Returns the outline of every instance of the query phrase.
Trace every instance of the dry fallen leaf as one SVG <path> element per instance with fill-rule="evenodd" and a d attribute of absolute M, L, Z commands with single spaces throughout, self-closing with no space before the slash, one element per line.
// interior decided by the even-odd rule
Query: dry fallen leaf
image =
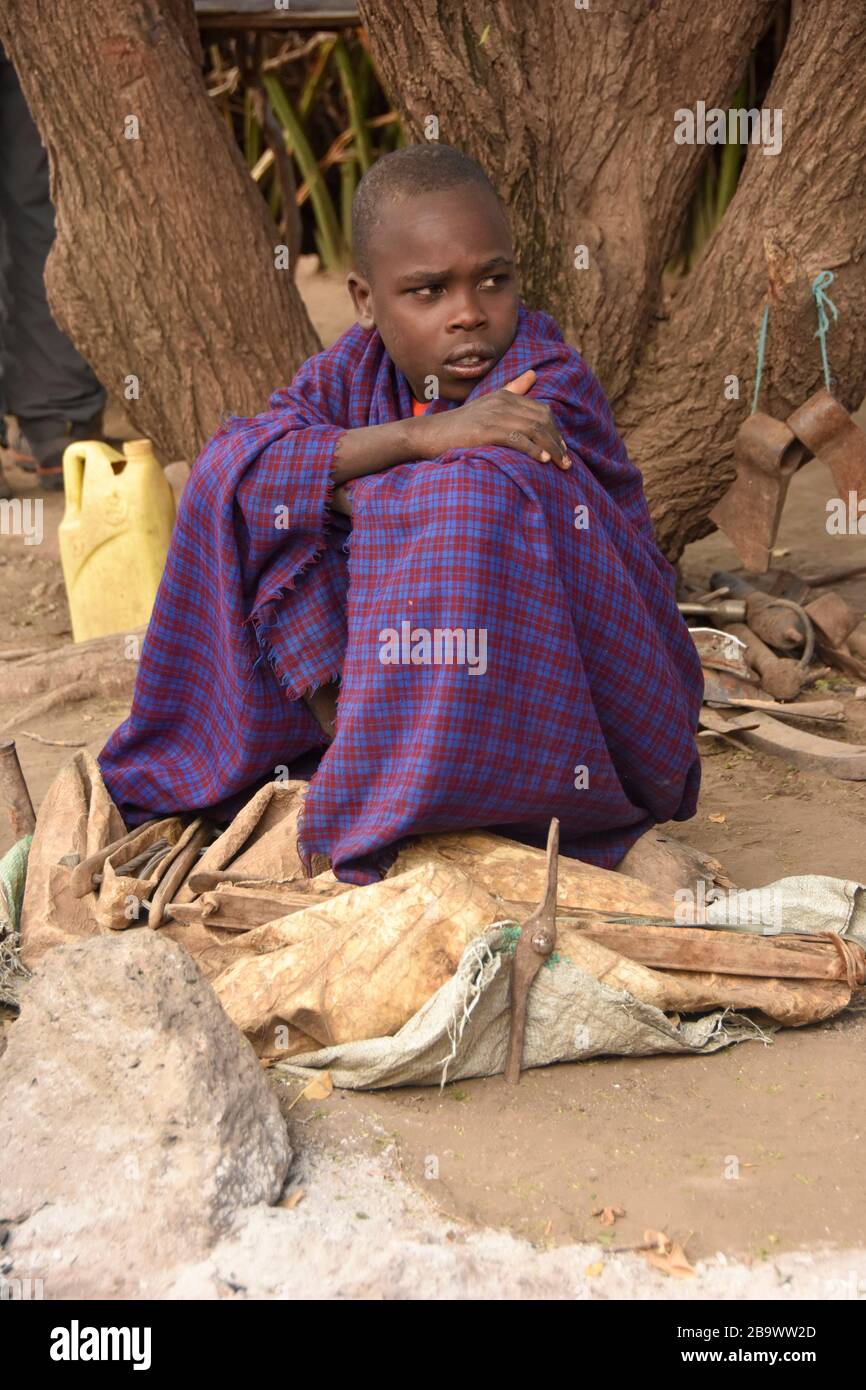
<path fill-rule="evenodd" d="M 663 1232 L 646 1231 L 644 1236 L 645 1244 L 655 1248 L 644 1251 L 648 1264 L 661 1272 L 676 1278 L 685 1278 L 694 1277 L 696 1272 L 689 1262 L 681 1245 L 673 1241 Z"/>
<path fill-rule="evenodd" d="M 593 1216 L 598 1218 L 601 1225 L 607 1227 L 613 1226 L 617 1218 L 624 1216 L 626 1214 L 624 1209 L 618 1206 L 607 1206 L 593 1212 Z"/>
<path fill-rule="evenodd" d="M 653 1267 L 664 1273 L 680 1279 L 694 1277 L 696 1272 L 689 1262 L 681 1246 L 674 1242 L 668 1255 L 660 1255 L 654 1252 L 648 1252 L 646 1256 L 648 1263 Z"/>
<path fill-rule="evenodd" d="M 726 814 L 722 813 L 712 813 L 708 815 L 708 820 L 715 823 L 722 824 L 726 823 Z"/>
<path fill-rule="evenodd" d="M 585 1274 L 589 1277 L 594 1278 L 600 1276 L 604 1267 L 603 1262 L 598 1261 L 588 1265 L 585 1270 Z"/>
<path fill-rule="evenodd" d="M 322 1100 L 327 1098 L 331 1095 L 333 1088 L 330 1071 L 324 1071 L 310 1082 L 302 1093 L 304 1098 L 310 1100 Z"/>

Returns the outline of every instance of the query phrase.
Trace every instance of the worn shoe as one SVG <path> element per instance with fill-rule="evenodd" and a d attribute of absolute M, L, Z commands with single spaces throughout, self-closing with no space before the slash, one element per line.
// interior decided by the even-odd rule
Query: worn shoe
<path fill-rule="evenodd" d="M 15 420 L 2 442 L 2 446 L 6 453 L 9 461 L 22 470 L 29 473 L 35 473 L 37 466 L 31 447 L 24 435 L 19 423 Z"/>
<path fill-rule="evenodd" d="M 38 483 L 44 490 L 59 491 L 63 489 L 62 463 L 64 451 L 69 444 L 78 440 L 103 439 L 103 411 L 101 410 L 88 420 L 80 422 L 54 417 L 43 417 L 18 420 L 19 453 L 26 458 L 28 448 L 34 461 Z"/>
<path fill-rule="evenodd" d="M 0 413 L 0 450 L 6 452 L 9 447 L 9 440 L 5 417 Z M 12 491 L 5 477 L 2 466 L 0 466 L 0 500 L 10 500 L 13 495 Z"/>

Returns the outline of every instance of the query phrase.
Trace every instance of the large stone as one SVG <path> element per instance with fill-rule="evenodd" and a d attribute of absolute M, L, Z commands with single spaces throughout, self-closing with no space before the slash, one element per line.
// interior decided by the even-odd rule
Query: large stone
<path fill-rule="evenodd" d="M 292 1153 L 278 1103 L 250 1046 L 228 1018 L 188 953 L 145 927 L 52 949 L 26 988 L 21 1012 L 0 1065 L 0 1216 L 10 1233 L 4 1251 L 7 1274 L 44 1278 L 47 1298 L 75 1289 L 84 1296 L 155 1292 L 171 1265 L 206 1250 L 229 1229 L 241 1209 L 276 1200 L 284 1184 Z"/>

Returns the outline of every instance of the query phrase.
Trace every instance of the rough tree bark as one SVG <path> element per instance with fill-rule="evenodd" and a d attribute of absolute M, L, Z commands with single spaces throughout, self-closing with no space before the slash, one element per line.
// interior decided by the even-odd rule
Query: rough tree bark
<path fill-rule="evenodd" d="M 131 376 L 139 381 L 140 396 L 125 401 L 132 422 L 170 458 L 193 458 L 227 412 L 244 415 L 265 409 L 269 393 L 290 379 L 302 361 L 321 346 L 294 285 L 292 270 L 275 268 L 276 228 L 204 86 L 195 20 L 187 0 L 23 0 L 5 0 L 0 13 L 0 38 L 13 62 L 49 156 L 58 235 L 48 261 L 45 280 L 53 314 L 110 391 L 122 399 Z"/>
<path fill-rule="evenodd" d="M 752 145 L 735 199 L 703 258 L 669 306 L 662 302 L 661 277 L 708 147 L 674 143 L 676 109 L 727 106 L 772 11 L 775 0 L 735 0 L 712 8 L 684 0 L 591 0 L 586 10 L 558 0 L 504 0 L 488 13 L 459 0 L 419 0 L 396 9 L 388 0 L 359 0 L 379 70 L 414 139 L 423 139 L 428 116 L 440 118 L 440 138 L 479 158 L 508 206 L 521 265 L 524 298 L 556 315 L 568 340 L 579 347 L 609 393 L 632 456 L 641 468 L 660 543 L 671 557 L 712 526 L 705 518 L 732 478 L 733 438 L 749 408 L 757 329 L 764 301 L 772 302 L 762 407 L 783 417 L 822 383 L 810 282 L 822 268 L 836 274 L 831 295 L 841 314 L 829 341 L 836 393 L 848 407 L 859 404 L 866 388 L 866 106 L 857 74 L 866 59 L 866 15 L 861 6 L 840 6 L 829 0 L 795 1 L 789 38 L 763 106 L 782 109 L 782 150 L 772 157 Z M 731 373 L 740 377 L 740 400 L 726 400 L 723 380 Z M 589 247 L 589 270 L 574 269 L 574 247 Z"/>
<path fill-rule="evenodd" d="M 733 436 L 750 409 L 756 359 L 756 335 L 764 303 L 769 302 L 769 325 L 760 408 L 782 420 L 824 383 L 811 282 L 822 269 L 835 274 L 829 294 L 840 315 L 827 336 L 835 396 L 849 409 L 859 406 L 866 392 L 866 117 L 862 78 L 866 55 L 866 9 L 834 6 L 830 0 L 796 4 L 793 25 L 764 106 L 783 109 L 783 146 L 777 157 L 750 152 L 736 195 L 704 257 L 666 317 L 655 322 L 618 417 L 630 449 L 644 471 L 647 493 L 660 541 L 670 553 L 678 554 L 684 542 L 713 529 L 706 516 L 733 478 Z M 727 373 L 739 375 L 742 399 L 726 401 L 722 384 Z"/>

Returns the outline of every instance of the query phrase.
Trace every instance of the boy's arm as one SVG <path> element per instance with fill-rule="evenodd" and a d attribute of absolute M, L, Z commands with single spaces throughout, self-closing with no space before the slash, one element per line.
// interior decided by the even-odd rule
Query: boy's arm
<path fill-rule="evenodd" d="M 543 463 L 555 459 L 561 468 L 571 467 L 562 436 L 548 408 L 524 395 L 535 382 L 536 374 L 530 370 L 501 390 L 447 412 L 421 415 L 385 424 L 346 430 L 339 439 L 332 463 L 332 475 L 335 486 L 331 501 L 335 509 L 351 515 L 351 504 L 344 485 L 354 479 L 405 462 L 436 458 L 454 448 L 499 445 L 516 448 Z"/>
<path fill-rule="evenodd" d="M 387 469 L 394 465 L 427 457 L 424 444 L 424 432 L 417 429 L 422 417 L 414 417 L 384 424 L 344 430 L 338 441 L 332 463 L 332 474 L 335 485 L 339 486 L 358 477 Z"/>

